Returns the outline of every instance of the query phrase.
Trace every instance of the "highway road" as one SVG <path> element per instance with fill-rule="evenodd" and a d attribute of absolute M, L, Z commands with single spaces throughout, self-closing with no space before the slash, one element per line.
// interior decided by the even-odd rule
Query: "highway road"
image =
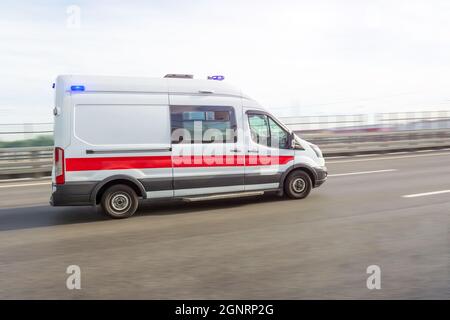
<path fill-rule="evenodd" d="M 340 298 L 371 299 L 383 298 L 392 299 L 450 299 L 450 150 L 404 154 L 328 159 L 329 180 L 304 200 L 284 200 L 272 195 L 191 203 L 178 202 L 145 204 L 134 217 L 124 220 L 108 220 L 92 207 L 53 208 L 49 206 L 50 185 L 46 180 L 0 182 L 0 298 L 61 299 L 97 298 L 110 299 L 332 299 Z M 81 290 L 67 290 L 66 285 L 66 267 L 77 264 L 81 269 Z M 368 290 L 366 268 L 375 264 L 381 268 L 381 289 Z"/>

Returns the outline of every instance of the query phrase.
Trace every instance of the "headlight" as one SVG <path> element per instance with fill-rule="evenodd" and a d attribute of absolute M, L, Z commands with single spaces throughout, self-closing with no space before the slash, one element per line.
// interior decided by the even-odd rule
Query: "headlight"
<path fill-rule="evenodd" d="M 320 149 L 317 145 L 311 144 L 310 145 L 310 146 L 313 150 L 317 156 L 318 158 L 322 158 L 323 157 L 322 153 Z"/>

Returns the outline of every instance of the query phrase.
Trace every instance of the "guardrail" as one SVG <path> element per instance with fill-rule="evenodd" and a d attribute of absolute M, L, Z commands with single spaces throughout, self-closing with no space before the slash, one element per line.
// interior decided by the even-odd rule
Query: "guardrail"
<path fill-rule="evenodd" d="M 382 153 L 421 150 L 427 150 L 450 148 L 450 130 L 430 130 L 408 131 L 386 132 L 338 133 L 340 134 L 320 133 L 312 133 L 299 135 L 305 139 L 312 143 L 319 145 L 325 156 L 333 156 Z"/>
<path fill-rule="evenodd" d="M 420 150 L 426 150 L 450 148 L 450 130 L 446 129 L 444 130 L 430 130 L 408 131 L 386 132 L 363 132 L 331 133 L 327 132 L 321 133 L 300 133 L 301 137 L 311 142 L 319 145 L 325 156 L 332 156 L 381 153 Z M 53 147 L 28 147 L 24 148 L 0 148 L 0 178 L 31 177 L 45 176 L 51 173 L 52 165 Z"/>
<path fill-rule="evenodd" d="M 49 175 L 51 173 L 52 167 L 53 147 L 25 147 L 23 148 L 0 148 L 0 178 L 27 177 L 36 177 Z"/>
<path fill-rule="evenodd" d="M 348 114 L 328 115 L 306 116 L 299 116 L 279 117 L 283 122 L 294 130 L 301 130 L 305 131 L 312 130 L 337 129 L 339 128 L 344 129 L 350 127 L 354 128 L 358 127 L 363 128 L 373 127 L 380 128 L 390 128 L 395 131 L 412 130 L 431 130 L 450 129 L 450 110 L 431 110 L 429 111 L 403 112 L 377 113 L 369 114 Z"/>
<path fill-rule="evenodd" d="M 429 110 L 425 111 L 393 112 L 385 113 L 351 114 L 305 115 L 299 115 L 283 116 L 277 117 L 284 123 L 294 130 L 308 131 L 345 128 L 389 127 L 396 131 L 401 130 L 429 130 L 450 129 L 450 110 Z M 19 140 L 30 139 L 40 135 L 48 135 L 53 133 L 53 123 L 49 122 L 43 123 L 0 123 L 0 139 L 4 141 Z"/>

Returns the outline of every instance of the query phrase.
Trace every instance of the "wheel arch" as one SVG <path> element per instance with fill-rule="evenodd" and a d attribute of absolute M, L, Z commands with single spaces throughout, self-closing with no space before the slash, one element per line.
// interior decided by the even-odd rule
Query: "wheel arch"
<path fill-rule="evenodd" d="M 105 179 L 97 184 L 94 188 L 91 194 L 90 199 L 91 203 L 94 205 L 98 204 L 103 193 L 106 189 L 113 185 L 120 184 L 124 184 L 130 187 L 136 192 L 137 196 L 143 199 L 147 199 L 147 195 L 145 189 L 140 181 L 133 177 L 125 175 L 115 175 Z"/>
<path fill-rule="evenodd" d="M 295 171 L 303 171 L 307 173 L 310 177 L 312 182 L 312 187 L 314 187 L 317 179 L 317 175 L 315 170 L 310 166 L 305 164 L 295 164 L 288 168 L 282 175 L 280 179 L 280 189 L 284 189 L 284 184 L 286 179 L 289 174 Z"/>

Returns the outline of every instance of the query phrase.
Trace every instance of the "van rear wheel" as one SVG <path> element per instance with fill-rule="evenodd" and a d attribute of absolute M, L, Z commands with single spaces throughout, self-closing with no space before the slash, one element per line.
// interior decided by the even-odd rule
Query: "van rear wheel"
<path fill-rule="evenodd" d="M 133 215 L 136 211 L 138 207 L 138 198 L 136 193 L 133 189 L 126 185 L 122 185 L 114 185 L 108 188 L 103 194 L 101 198 L 101 206 L 104 213 L 113 218 L 119 219 L 123 218 L 127 218 Z"/>
<path fill-rule="evenodd" d="M 287 177 L 285 181 L 284 190 L 286 194 L 289 198 L 296 199 L 301 199 L 306 198 L 309 194 L 312 188 L 312 182 L 310 176 L 306 172 L 298 170 L 293 172 Z"/>

